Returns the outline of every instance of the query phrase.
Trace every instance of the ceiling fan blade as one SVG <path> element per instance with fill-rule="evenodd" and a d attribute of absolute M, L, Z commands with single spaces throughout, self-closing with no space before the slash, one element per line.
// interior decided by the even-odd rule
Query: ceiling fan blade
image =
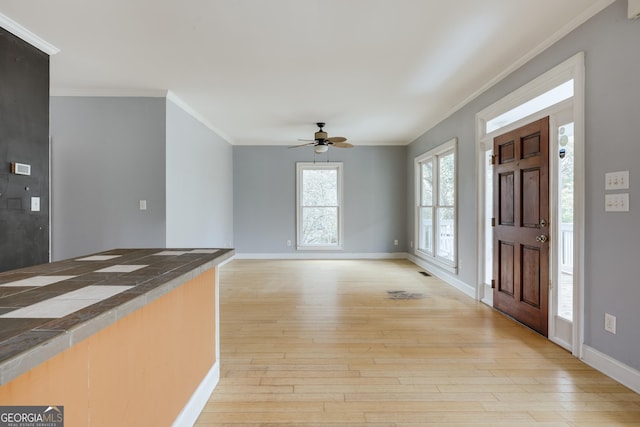
<path fill-rule="evenodd" d="M 354 146 L 352 144 L 344 142 L 333 142 L 330 144 L 334 147 L 339 148 L 353 148 Z"/>
<path fill-rule="evenodd" d="M 316 140 L 314 139 L 296 139 L 299 141 L 312 142 L 316 142 Z"/>
<path fill-rule="evenodd" d="M 346 141 L 347 139 L 343 137 L 330 137 L 325 140 L 328 141 L 332 143 L 341 143 Z"/>
<path fill-rule="evenodd" d="M 312 142 L 310 142 L 303 144 L 291 146 L 286 147 L 288 148 L 294 148 L 306 146 L 313 145 L 317 142 L 314 141 Z"/>

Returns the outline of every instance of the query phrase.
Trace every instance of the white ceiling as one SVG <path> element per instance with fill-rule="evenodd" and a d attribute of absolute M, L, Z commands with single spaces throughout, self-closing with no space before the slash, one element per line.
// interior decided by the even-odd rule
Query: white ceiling
<path fill-rule="evenodd" d="M 355 145 L 406 145 L 503 76 L 613 1 L 610 0 L 169 0 L 0 0 L 0 12 L 61 50 L 51 58 L 51 86 L 53 94 L 112 95 L 158 95 L 169 91 L 199 114 L 201 120 L 233 144 L 266 145 L 292 145 L 300 138 L 312 138 L 316 121 L 325 121 L 329 136 L 345 136 Z"/>

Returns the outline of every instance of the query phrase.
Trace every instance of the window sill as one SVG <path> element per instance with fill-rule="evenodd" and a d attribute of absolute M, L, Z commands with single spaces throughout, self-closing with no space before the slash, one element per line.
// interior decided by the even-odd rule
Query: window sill
<path fill-rule="evenodd" d="M 324 252 L 329 251 L 342 251 L 345 249 L 341 246 L 298 246 L 297 245 L 296 250 L 301 251 L 320 251 Z"/>

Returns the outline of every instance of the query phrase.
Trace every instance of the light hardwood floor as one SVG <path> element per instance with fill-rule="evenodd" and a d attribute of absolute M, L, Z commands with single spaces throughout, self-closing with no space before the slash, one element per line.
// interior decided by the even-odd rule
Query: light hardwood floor
<path fill-rule="evenodd" d="M 430 426 L 640 426 L 640 396 L 572 357 L 568 352 L 435 278 L 419 275 L 420 268 L 406 260 L 266 261 L 234 260 L 221 268 L 221 380 L 195 425 L 202 427 L 231 425 Z M 388 291 L 404 291 L 423 295 L 416 299 L 392 299 Z"/>

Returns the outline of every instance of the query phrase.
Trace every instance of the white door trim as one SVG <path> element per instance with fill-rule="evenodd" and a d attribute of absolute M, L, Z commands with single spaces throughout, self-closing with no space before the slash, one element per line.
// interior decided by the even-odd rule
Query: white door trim
<path fill-rule="evenodd" d="M 576 357 L 581 358 L 584 339 L 584 305 L 583 301 L 584 289 L 584 181 L 585 177 L 584 162 L 584 132 L 585 120 L 584 116 L 585 84 L 584 53 L 580 52 L 572 57 L 482 110 L 476 114 L 476 148 L 477 182 L 476 200 L 477 210 L 477 247 L 478 259 L 476 275 L 476 299 L 481 300 L 484 296 L 485 258 L 492 255 L 486 253 L 484 226 L 490 219 L 485 216 L 486 209 L 484 197 L 484 191 L 486 187 L 484 157 L 486 150 L 491 148 L 493 137 L 539 118 L 567 107 L 567 102 L 573 107 L 575 140 L 574 191 L 574 308 L 573 333 L 571 351 Z M 486 133 L 486 122 L 544 93 L 571 79 L 574 81 L 574 93 L 572 98 L 533 114 L 517 122 L 496 130 L 490 133 Z M 550 201 L 550 209 L 555 209 L 558 201 L 554 199 Z M 553 322 L 549 322 L 550 339 L 554 341 L 551 335 Z M 555 230 L 558 226 L 557 217 L 552 225 Z"/>

